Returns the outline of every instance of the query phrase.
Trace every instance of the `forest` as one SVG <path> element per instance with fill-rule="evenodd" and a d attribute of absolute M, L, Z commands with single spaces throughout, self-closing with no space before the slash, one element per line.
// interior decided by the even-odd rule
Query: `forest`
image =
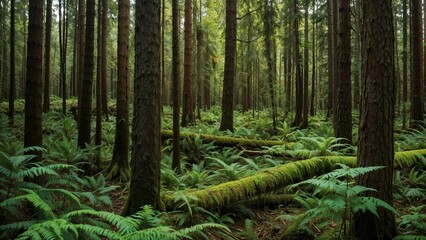
<path fill-rule="evenodd" d="M 426 240 L 426 125 L 425 116 L 426 84 L 426 0 L 180 0 L 0 0 L 0 239 L 109 239 L 237 239 L 295 239 Z"/>

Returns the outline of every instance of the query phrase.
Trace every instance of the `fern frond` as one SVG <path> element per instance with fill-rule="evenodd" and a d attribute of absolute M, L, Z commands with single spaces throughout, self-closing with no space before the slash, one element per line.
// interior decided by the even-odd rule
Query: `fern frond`
<path fill-rule="evenodd" d="M 20 206 L 22 201 L 26 200 L 31 203 L 34 207 L 41 210 L 52 218 L 56 217 L 55 216 L 52 209 L 37 193 L 30 189 L 19 189 L 19 190 L 27 193 L 27 194 L 15 196 L 16 197 L 9 198 L 0 203 L 0 207 L 5 207 L 11 205 L 16 206 Z"/>

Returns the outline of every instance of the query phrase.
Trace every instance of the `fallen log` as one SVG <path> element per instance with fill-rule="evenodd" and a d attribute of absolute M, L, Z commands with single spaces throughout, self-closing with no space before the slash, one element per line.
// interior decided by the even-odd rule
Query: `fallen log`
<path fill-rule="evenodd" d="M 262 171 L 254 175 L 237 180 L 228 182 L 213 186 L 200 190 L 195 190 L 186 192 L 187 198 L 192 200 L 191 203 L 193 206 L 197 206 L 209 209 L 220 208 L 227 205 L 251 198 L 280 189 L 290 184 L 296 183 L 316 176 L 330 172 L 336 168 L 336 163 L 344 164 L 351 167 L 355 167 L 356 163 L 356 157 L 336 156 L 325 156 L 292 162 Z M 399 152 L 395 153 L 395 165 L 399 167 L 414 165 L 419 160 L 426 162 L 426 149 Z M 162 197 L 162 201 L 165 210 L 173 210 L 179 204 L 174 201 L 176 194 L 171 193 Z"/>
<path fill-rule="evenodd" d="M 206 134 L 201 134 L 186 132 L 180 132 L 180 139 L 190 138 L 194 139 L 198 136 L 203 140 L 209 142 L 214 142 L 214 144 L 220 146 L 235 147 L 242 146 L 252 148 L 260 148 L 264 146 L 269 147 L 279 145 L 285 145 L 289 146 L 294 143 L 289 143 L 280 141 L 270 140 L 257 140 L 253 139 L 237 138 L 225 136 L 210 135 Z M 161 130 L 161 135 L 163 140 L 170 139 L 173 137 L 172 130 L 165 130 Z"/>

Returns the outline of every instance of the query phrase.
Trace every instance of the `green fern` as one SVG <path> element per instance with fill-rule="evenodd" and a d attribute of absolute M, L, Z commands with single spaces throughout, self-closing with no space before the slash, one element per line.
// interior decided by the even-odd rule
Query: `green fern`
<path fill-rule="evenodd" d="M 362 186 L 354 185 L 354 179 L 359 176 L 382 168 L 384 167 L 364 167 L 350 168 L 342 164 L 338 164 L 341 168 L 314 179 L 309 179 L 293 185 L 292 184 L 291 189 L 298 189 L 306 185 L 314 187 L 313 196 L 301 195 L 308 200 L 301 201 L 309 209 L 303 213 L 303 217 L 299 217 L 297 225 L 306 228 L 311 221 L 316 220 L 318 225 L 322 225 L 326 226 L 329 219 L 335 222 L 341 222 L 343 236 L 348 236 L 349 232 L 347 228 L 352 216 L 359 211 L 365 212 L 367 211 L 372 213 L 378 217 L 377 208 L 382 207 L 396 214 L 398 214 L 392 206 L 380 199 L 372 197 L 359 196 L 368 191 L 377 191 L 374 189 Z M 300 228 L 293 227 L 286 231 L 288 235 L 293 231 Z"/>

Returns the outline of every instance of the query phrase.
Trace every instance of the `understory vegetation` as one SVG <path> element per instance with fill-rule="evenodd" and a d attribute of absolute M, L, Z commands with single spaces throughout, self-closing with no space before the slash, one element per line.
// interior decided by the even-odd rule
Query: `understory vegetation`
<path fill-rule="evenodd" d="M 342 139 L 333 137 L 332 123 L 322 113 L 310 118 L 309 129 L 294 129 L 288 125 L 289 119 L 283 119 L 275 135 L 269 118 L 270 112 L 266 111 L 235 113 L 235 132 L 219 132 L 220 108 L 215 107 L 202 113 L 196 124 L 182 129 L 181 149 L 181 173 L 172 170 L 172 139 L 163 131 L 161 173 L 161 211 L 156 211 L 146 205 L 136 214 L 126 217 L 120 215 L 128 193 L 129 183 L 109 180 L 103 172 L 92 176 L 85 176 L 83 170 L 86 164 L 94 164 L 96 155 L 100 154 L 101 164 L 100 169 L 106 169 L 112 157 L 115 129 L 115 118 L 103 119 L 102 146 L 83 149 L 77 148 L 77 131 L 76 122 L 71 114 L 66 116 L 54 111 L 43 115 L 43 147 L 35 149 L 43 151 L 43 161 L 35 163 L 28 152 L 35 148 L 23 148 L 23 115 L 16 115 L 14 128 L 9 127 L 5 117 L 0 122 L 0 239 L 344 239 L 351 237 L 352 217 L 359 212 L 368 211 L 378 216 L 377 209 L 383 207 L 395 213 L 400 236 L 395 239 L 426 239 L 426 129 L 397 131 L 395 135 L 394 207 L 376 198 L 363 196 L 364 192 L 377 190 L 356 185 L 354 180 L 365 173 L 379 170 L 382 166 L 361 168 L 355 166 L 357 149 L 354 145 L 342 144 Z M 172 129 L 171 109 L 164 106 L 162 125 L 164 131 Z M 247 141 L 262 140 L 263 147 L 243 143 Z M 353 139 L 357 139 L 358 129 L 353 129 Z M 397 119 L 396 130 L 401 128 Z M 53 102 L 53 108 L 61 104 Z M 357 121 L 358 117 L 355 113 L 353 119 Z M 112 113 L 115 106 L 110 106 Z"/>

